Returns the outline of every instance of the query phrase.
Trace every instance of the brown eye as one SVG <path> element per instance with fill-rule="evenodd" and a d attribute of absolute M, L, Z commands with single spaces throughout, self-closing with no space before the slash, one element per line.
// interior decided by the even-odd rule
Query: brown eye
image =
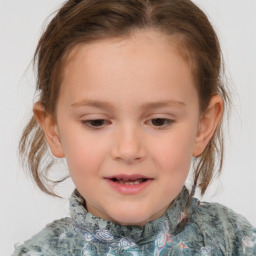
<path fill-rule="evenodd" d="M 88 127 L 92 129 L 96 129 L 102 127 L 107 121 L 103 119 L 97 119 L 93 120 L 83 120 L 82 123 L 83 125 Z"/>
<path fill-rule="evenodd" d="M 152 119 L 152 121 L 153 125 L 158 126 L 162 126 L 170 123 L 172 120 L 168 119 L 160 118 L 156 118 L 158 119 Z"/>
<path fill-rule="evenodd" d="M 100 119 L 99 119 L 97 120 L 91 120 L 89 121 L 91 126 L 97 126 L 95 127 L 102 126 L 104 122 L 104 120 Z"/>

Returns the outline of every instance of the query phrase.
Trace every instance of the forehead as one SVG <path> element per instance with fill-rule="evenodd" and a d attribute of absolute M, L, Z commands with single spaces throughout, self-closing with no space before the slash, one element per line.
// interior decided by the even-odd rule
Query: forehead
<path fill-rule="evenodd" d="M 151 46 L 155 50 L 152 52 L 158 52 L 159 55 L 160 51 L 167 51 L 171 49 L 171 51 L 176 50 L 176 53 L 186 61 L 188 65 L 192 68 L 193 57 L 191 56 L 193 55 L 189 49 L 186 37 L 182 34 L 178 34 L 168 35 L 156 29 L 149 28 L 144 30 L 140 29 L 135 30 L 127 35 L 122 36 L 118 37 L 112 37 L 101 39 L 91 41 L 86 43 L 84 42 L 76 44 L 68 48 L 62 60 L 63 66 L 63 70 L 68 65 L 78 58 L 83 50 L 83 58 L 86 57 L 91 61 L 90 57 L 93 55 L 99 59 L 104 57 L 103 53 L 109 53 L 109 51 L 114 50 L 113 57 L 117 54 L 121 54 L 121 50 L 126 51 L 130 47 L 133 53 L 141 51 L 145 45 Z M 99 50 L 105 47 L 102 52 Z"/>
<path fill-rule="evenodd" d="M 166 90 L 164 89 L 171 85 L 178 87 L 180 86 L 180 90 L 187 90 L 186 87 L 194 87 L 194 81 L 190 65 L 180 53 L 175 40 L 159 32 L 153 31 L 145 31 L 143 32 L 138 32 L 126 38 L 111 38 L 92 42 L 88 44 L 80 44 L 75 46 L 70 52 L 65 60 L 63 69 L 61 91 L 66 90 L 71 98 L 77 97 L 76 92 L 80 90 L 81 92 L 86 88 L 87 95 L 100 96 L 104 92 L 104 96 L 107 96 L 109 92 L 113 93 L 122 90 L 122 93 L 129 95 L 144 95 L 152 98 L 157 91 L 160 97 L 165 96 Z"/>

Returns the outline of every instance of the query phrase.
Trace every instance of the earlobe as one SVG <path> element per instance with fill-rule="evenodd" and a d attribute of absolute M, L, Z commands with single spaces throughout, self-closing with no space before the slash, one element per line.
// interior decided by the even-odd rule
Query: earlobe
<path fill-rule="evenodd" d="M 197 156 L 201 155 L 212 137 L 222 116 L 224 107 L 223 99 L 220 95 L 216 95 L 211 98 L 211 99 L 206 111 L 204 113 L 201 118 L 195 143 L 193 152 L 193 156 Z"/>
<path fill-rule="evenodd" d="M 33 109 L 34 115 L 37 120 L 44 131 L 45 136 L 52 153 L 55 157 L 61 158 L 64 157 L 64 154 L 61 142 L 57 124 L 53 117 L 53 116 L 46 112 L 44 107 L 40 102 L 36 102 L 33 107 Z"/>

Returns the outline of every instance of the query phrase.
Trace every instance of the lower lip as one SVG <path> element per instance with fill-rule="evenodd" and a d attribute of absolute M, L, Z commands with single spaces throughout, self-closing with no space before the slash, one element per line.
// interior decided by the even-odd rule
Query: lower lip
<path fill-rule="evenodd" d="M 145 189 L 151 184 L 153 180 L 151 179 L 149 179 L 146 181 L 138 184 L 130 185 L 121 184 L 110 179 L 105 179 L 111 187 L 118 191 L 119 192 L 126 195 L 132 195 L 137 194 L 144 190 Z"/>

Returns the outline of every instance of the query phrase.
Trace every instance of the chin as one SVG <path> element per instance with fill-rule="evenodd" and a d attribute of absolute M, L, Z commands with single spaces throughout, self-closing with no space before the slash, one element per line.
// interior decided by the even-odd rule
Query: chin
<path fill-rule="evenodd" d="M 144 215 L 142 218 L 138 218 L 138 216 L 127 216 L 127 219 L 126 216 L 123 216 L 120 218 L 113 219 L 114 222 L 120 225 L 127 226 L 141 226 L 141 227 L 145 226 L 146 223 L 150 221 L 149 220 L 144 218 L 146 217 Z"/>
<path fill-rule="evenodd" d="M 152 220 L 153 220 L 151 215 L 149 215 L 149 210 L 148 212 L 145 208 L 143 209 L 135 209 L 137 210 L 129 209 L 120 209 L 116 210 L 112 215 L 110 212 L 110 214 L 112 221 L 118 224 L 123 225 L 130 225 L 143 226 L 148 222 Z"/>

